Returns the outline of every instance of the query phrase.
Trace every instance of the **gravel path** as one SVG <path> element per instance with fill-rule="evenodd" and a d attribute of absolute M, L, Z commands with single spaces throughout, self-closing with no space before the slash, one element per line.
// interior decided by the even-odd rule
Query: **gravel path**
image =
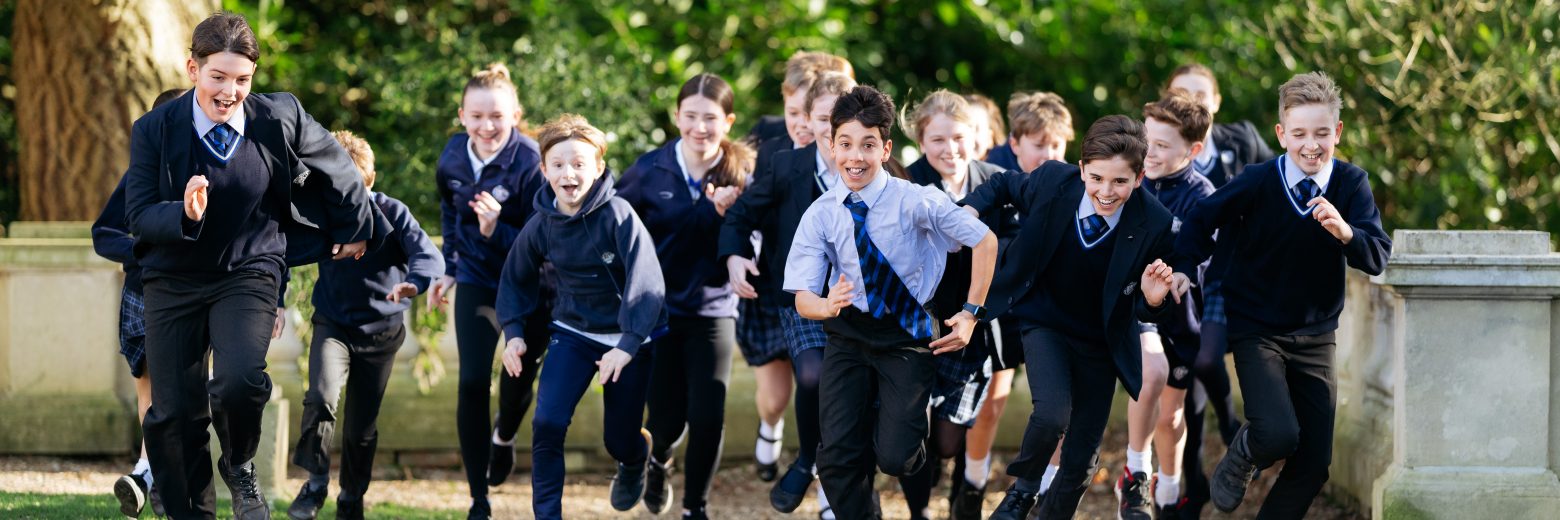
<path fill-rule="evenodd" d="M 119 459 L 6 456 L 0 458 L 0 491 L 60 494 L 108 494 L 115 479 L 134 462 Z M 369 494 L 370 514 L 374 503 L 390 503 L 419 508 L 463 512 L 469 504 L 462 473 L 454 470 L 381 466 Z M 767 519 L 816 519 L 817 504 L 810 497 L 794 515 L 778 514 L 767 505 L 769 485 L 754 478 L 749 465 L 729 460 L 715 482 L 710 509 L 712 518 Z M 655 518 L 641 509 L 630 513 L 617 513 L 606 503 L 610 474 L 572 475 L 565 491 L 565 510 L 576 518 Z M 491 492 L 496 518 L 530 518 L 529 503 L 530 496 L 529 475 L 523 472 Z M 1103 470 L 1096 477 L 1077 518 L 1084 519 L 1114 518 L 1114 500 L 1110 487 L 1117 474 Z M 885 518 L 896 519 L 909 518 L 902 496 L 892 479 L 878 478 Z M 1339 507 L 1322 496 L 1312 507 L 1309 518 L 1336 520 L 1364 519 L 1360 513 Z M 1206 509 L 1204 518 L 1253 518 L 1258 494 L 1252 493 L 1243 508 L 1231 515 L 1214 514 L 1212 506 Z M 994 479 L 984 509 L 989 513 L 997 504 L 1008 482 L 1007 478 Z M 933 506 L 936 518 L 947 517 L 946 484 L 934 495 Z M 1124 455 L 1117 450 L 1102 453 L 1103 467 L 1119 471 Z M 1224 450 L 1216 439 L 1208 445 L 1209 467 Z M 1266 490 L 1278 471 L 1264 471 L 1262 482 L 1253 486 L 1255 490 Z M 1106 446 L 1124 446 L 1124 436 L 1116 431 L 1107 435 Z M 287 486 L 290 491 L 301 486 L 304 474 L 295 471 Z M 673 477 L 680 498 L 681 477 Z"/>

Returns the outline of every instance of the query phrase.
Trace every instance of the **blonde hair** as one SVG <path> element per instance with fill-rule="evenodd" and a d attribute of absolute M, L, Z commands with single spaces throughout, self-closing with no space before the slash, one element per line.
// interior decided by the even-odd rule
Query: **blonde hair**
<path fill-rule="evenodd" d="M 607 150 L 607 142 L 605 134 L 600 130 L 592 125 L 581 115 L 570 113 L 564 113 L 545 123 L 538 132 L 537 139 L 541 155 L 545 156 L 548 151 L 553 147 L 569 140 L 578 140 L 597 148 L 597 161 L 603 161 Z"/>
<path fill-rule="evenodd" d="M 810 114 L 815 100 L 826 95 L 843 96 L 857 86 L 855 79 L 847 74 L 836 72 L 826 72 L 821 74 L 808 90 L 804 103 L 804 110 Z"/>
<path fill-rule="evenodd" d="M 907 134 L 918 142 L 922 141 L 922 134 L 932 118 L 939 115 L 944 115 L 955 121 L 973 125 L 975 121 L 969 110 L 969 103 L 961 96 L 940 88 L 927 96 L 910 111 L 908 119 L 903 109 L 900 115 L 901 124 Z"/>
<path fill-rule="evenodd" d="M 845 74 L 853 78 L 854 74 L 853 68 L 849 62 L 843 58 L 829 53 L 819 52 L 798 51 L 789 58 L 786 63 L 785 75 L 781 86 L 783 96 L 791 96 L 798 92 L 805 92 L 822 72 L 837 72 Z"/>
<path fill-rule="evenodd" d="M 331 134 L 347 153 L 363 177 L 365 187 L 371 188 L 375 183 L 377 175 L 374 167 L 375 155 L 367 141 L 347 130 L 339 130 L 331 133 Z"/>
<path fill-rule="evenodd" d="M 1008 104 L 1008 115 L 1012 136 L 1021 137 L 1036 133 L 1059 137 L 1066 141 L 1071 141 L 1075 139 L 1071 115 L 1060 96 L 1050 92 L 1023 92 L 1013 95 Z"/>
<path fill-rule="evenodd" d="M 1205 105 L 1196 99 L 1187 91 L 1180 89 L 1172 89 L 1160 100 L 1146 104 L 1143 110 L 1144 119 L 1152 118 L 1177 128 L 1177 132 L 1188 143 L 1201 142 L 1207 135 L 1208 130 L 1212 123 L 1212 117 Z"/>
<path fill-rule="evenodd" d="M 517 88 L 511 79 L 511 75 L 508 67 L 501 63 L 495 62 L 474 74 L 468 81 L 462 91 L 462 99 L 474 89 L 506 90 L 514 96 L 517 113 L 517 126 L 522 132 L 526 131 L 526 124 L 524 120 L 524 107 L 519 101 Z"/>
<path fill-rule="evenodd" d="M 1342 102 L 1341 97 L 1341 90 L 1329 76 L 1322 72 L 1312 72 L 1296 75 L 1279 87 L 1280 106 L 1279 115 L 1281 124 L 1284 116 L 1290 109 L 1300 106 L 1315 104 L 1324 105 L 1331 110 L 1335 118 L 1340 114 Z"/>

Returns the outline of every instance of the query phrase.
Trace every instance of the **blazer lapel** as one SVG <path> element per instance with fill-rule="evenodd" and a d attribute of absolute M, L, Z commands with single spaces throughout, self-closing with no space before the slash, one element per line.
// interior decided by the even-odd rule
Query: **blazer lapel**
<path fill-rule="evenodd" d="M 193 99 L 194 93 L 193 89 L 172 102 L 177 104 L 169 110 L 164 120 L 162 129 L 163 179 L 169 191 L 163 194 L 165 198 L 172 196 L 176 200 L 181 200 L 184 186 L 193 174 L 190 156 L 190 146 L 194 135 L 193 118 L 194 103 Z"/>
<path fill-rule="evenodd" d="M 1112 309 L 1120 296 L 1128 296 L 1140 290 L 1135 280 L 1128 281 L 1134 273 L 1129 272 L 1143 242 L 1143 224 L 1144 218 L 1143 197 L 1150 196 L 1139 187 L 1123 209 L 1122 217 L 1115 232 L 1117 236 L 1104 282 L 1102 304 L 1102 315 L 1107 325 L 1110 321 Z"/>
<path fill-rule="evenodd" d="M 1076 217 L 1076 206 L 1068 201 L 1074 201 L 1082 196 L 1082 181 L 1074 183 L 1069 180 L 1061 183 L 1045 203 L 1049 206 L 1035 207 L 1034 215 L 1046 215 L 1044 227 L 1026 226 L 1020 229 L 1042 229 L 1043 231 L 1037 244 L 1041 246 L 1034 264 L 1034 272 L 1039 273 L 1044 271 L 1061 240 L 1066 239 Z"/>

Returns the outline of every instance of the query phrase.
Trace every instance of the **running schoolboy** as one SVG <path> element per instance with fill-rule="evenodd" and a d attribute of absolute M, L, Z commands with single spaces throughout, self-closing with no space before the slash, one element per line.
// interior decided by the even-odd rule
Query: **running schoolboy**
<path fill-rule="evenodd" d="M 550 262 L 560 280 L 555 306 L 545 315 L 552 327 L 548 358 L 540 373 L 532 437 L 532 513 L 539 519 L 561 519 L 565 472 L 564 441 L 578 402 L 595 379 L 603 386 L 602 438 L 608 453 L 619 463 L 610 490 L 610 504 L 618 511 L 632 510 L 642 498 L 651 439 L 641 424 L 650 377 L 653 350 L 648 344 L 653 333 L 667 322 L 664 284 L 653 241 L 630 205 L 614 195 L 613 179 L 604 162 L 607 144 L 605 135 L 578 115 L 565 114 L 545 124 L 538 135 L 549 189 L 539 192 L 533 202 L 536 214 L 518 234 L 503 268 L 497 311 L 508 340 L 502 358 L 505 372 L 514 377 L 524 370 L 527 350 L 540 347 L 525 339 L 528 317 L 543 311 L 541 292 L 543 262 Z"/>
<path fill-rule="evenodd" d="M 1040 492 L 1045 492 L 1041 518 L 1071 518 L 1092 475 L 1117 378 L 1132 397 L 1139 393 L 1141 356 L 1137 321 L 1154 321 L 1166 311 L 1172 285 L 1188 283 L 1161 260 L 1171 252 L 1171 215 L 1153 199 L 1134 195 L 1141 182 L 1145 144 L 1141 124 L 1126 116 L 1112 115 L 1094 122 L 1084 138 L 1079 167 L 1051 160 L 1027 175 L 1011 171 L 994 177 L 964 200 L 971 210 L 984 214 L 1012 202 L 1027 215 L 999 273 L 993 305 L 1022 320 L 1024 351 L 1034 405 L 1019 456 L 1008 465 L 1008 473 L 1017 478 L 991 519 L 1026 519 Z M 1065 431 L 1060 469 L 1047 491 L 1040 488 L 1041 476 Z"/>
<path fill-rule="evenodd" d="M 292 462 L 308 471 L 310 476 L 288 509 L 288 517 L 294 520 L 313 520 L 326 500 L 330 466 L 330 448 L 337 428 L 338 400 L 345 389 L 346 405 L 341 409 L 342 451 L 336 518 L 361 519 L 364 515 L 363 497 L 370 483 L 378 436 L 376 421 L 397 353 L 407 336 L 403 318 L 413 299 L 444 272 L 443 257 L 403 203 L 380 192 L 371 192 L 371 198 L 391 222 L 393 230 L 386 244 L 355 262 L 337 261 L 321 263 L 311 299 L 315 310 L 309 358 L 309 385 L 304 397 L 302 423 Z M 362 174 L 364 186 L 371 191 L 377 178 L 373 152 L 367 142 L 348 131 L 333 132 Z"/>
<path fill-rule="evenodd" d="M 1223 280 L 1230 339 L 1249 423 L 1236 434 L 1229 450 L 1210 477 L 1212 500 L 1216 508 L 1228 512 L 1239 506 L 1255 471 L 1287 458 L 1257 517 L 1262 518 L 1302 518 L 1326 481 L 1331 460 L 1336 393 L 1334 368 L 1335 332 L 1344 303 L 1345 268 L 1352 267 L 1373 275 L 1384 271 L 1392 244 L 1382 227 L 1365 170 L 1333 157 L 1342 132 L 1340 91 L 1330 77 L 1318 71 L 1295 76 L 1279 88 L 1279 122 L 1274 129 L 1286 153 L 1272 161 L 1250 167 L 1197 206 L 1183 224 L 1176 243 L 1187 268 L 1213 255 L 1215 230 L 1221 244 L 1231 240 L 1233 253 Z"/>
<path fill-rule="evenodd" d="M 821 447 L 818 461 L 821 479 L 840 518 L 868 518 L 878 513 L 872 499 L 870 460 L 887 475 L 902 476 L 916 472 L 927 462 L 924 441 L 928 429 L 926 409 L 935 375 L 934 355 L 956 352 L 966 345 L 981 314 L 996 257 L 997 239 L 978 219 L 956 207 L 946 194 L 883 173 L 893 145 L 888 135 L 894 120 L 893 101 L 872 87 L 857 87 L 834 102 L 828 142 L 839 170 L 841 183 L 812 203 L 801 220 L 787 262 L 784 289 L 795 294 L 798 313 L 806 319 L 823 320 L 828 336 L 820 392 Z M 940 323 L 926 307 L 943 273 L 948 254 L 962 245 L 974 248 L 970 287 L 962 311 Z M 826 296 L 821 296 L 833 273 L 838 273 Z M 939 323 L 951 329 L 945 336 Z"/>

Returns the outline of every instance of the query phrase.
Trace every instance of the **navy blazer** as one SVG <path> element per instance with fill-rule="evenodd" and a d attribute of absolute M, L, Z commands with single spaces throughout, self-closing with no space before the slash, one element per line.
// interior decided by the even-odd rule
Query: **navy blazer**
<path fill-rule="evenodd" d="M 1236 176 L 1248 165 L 1263 163 L 1273 159 L 1275 155 L 1251 121 L 1241 121 L 1234 123 L 1214 124 L 1212 131 L 1212 139 L 1218 155 L 1215 159 L 1215 165 L 1206 175 L 1216 188 L 1221 187 Z"/>
<path fill-rule="evenodd" d="M 1019 206 L 1027 217 L 1015 241 L 999 255 L 998 270 L 993 280 L 988 301 L 988 316 L 1000 316 L 1029 291 L 1046 267 L 1061 240 L 1072 239 L 1078 203 L 1085 191 L 1078 167 L 1068 163 L 1049 161 L 1027 175 L 1011 171 L 993 175 L 965 199 L 964 203 L 984 215 L 1009 203 Z M 1102 289 L 1105 337 L 1117 370 L 1117 377 L 1135 400 L 1141 386 L 1141 347 L 1137 322 L 1159 322 L 1167 316 L 1168 305 L 1149 307 L 1138 284 L 1144 269 L 1157 258 L 1174 265 L 1170 257 L 1174 250 L 1171 215 L 1156 199 L 1138 188 L 1124 206 L 1116 229 L 1117 237 Z"/>
<path fill-rule="evenodd" d="M 296 97 L 288 93 L 252 93 L 245 98 L 246 138 L 254 142 L 271 175 L 273 192 L 284 195 L 290 210 L 282 215 L 281 230 L 287 237 L 286 265 L 306 265 L 330 258 L 333 245 L 369 241 L 369 248 L 377 248 L 389 234 L 391 224 L 369 199 L 361 174 L 339 143 L 302 108 Z M 136 237 L 136 255 L 141 258 L 151 246 L 194 240 L 185 233 L 183 191 L 194 171 L 191 153 L 194 95 L 193 89 L 172 102 L 165 103 L 137 119 L 132 130 L 130 166 L 125 174 L 127 216 L 131 233 Z"/>
<path fill-rule="evenodd" d="M 773 139 L 781 137 L 789 138 L 784 117 L 775 115 L 766 115 L 760 117 L 745 137 L 750 143 L 760 144 Z"/>
<path fill-rule="evenodd" d="M 803 148 L 776 152 L 762 175 L 755 173 L 752 182 L 726 214 L 720 230 L 717 257 L 723 262 L 730 255 L 755 258 L 750 236 L 755 229 L 763 233 L 763 258 L 758 267 L 767 284 L 754 287 L 757 291 L 768 292 L 769 300 L 785 306 L 794 306 L 794 294 L 782 290 L 786 260 L 804 211 L 823 193 L 816 184 L 817 161 L 817 142 Z"/>

